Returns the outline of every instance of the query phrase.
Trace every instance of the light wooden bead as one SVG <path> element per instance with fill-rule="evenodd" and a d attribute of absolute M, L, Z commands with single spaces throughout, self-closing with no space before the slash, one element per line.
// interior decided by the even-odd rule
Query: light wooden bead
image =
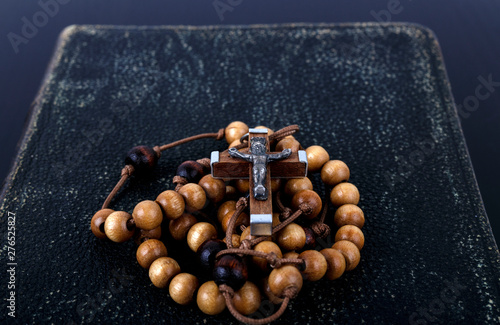
<path fill-rule="evenodd" d="M 201 285 L 198 291 L 197 296 L 197 304 L 200 310 L 204 313 L 210 315 L 215 315 L 221 313 L 226 307 L 225 299 L 217 286 L 214 281 L 208 281 Z"/>
<path fill-rule="evenodd" d="M 172 278 L 176 275 L 180 273 L 180 267 L 178 263 L 173 259 L 169 257 L 161 257 L 153 261 L 149 269 L 149 276 L 153 284 L 154 285 L 159 288 L 166 288 Z"/>
<path fill-rule="evenodd" d="M 198 248 L 204 241 L 217 238 L 217 231 L 213 225 L 209 223 L 205 222 L 199 222 L 192 226 L 188 232 L 187 236 L 187 240 L 188 246 L 193 250 L 191 251 L 197 252 Z"/>
<path fill-rule="evenodd" d="M 286 251 L 299 250 L 305 245 L 306 237 L 305 233 L 302 227 L 295 223 L 290 223 L 278 233 L 278 237 L 277 240 L 279 245 L 282 249 Z"/>
<path fill-rule="evenodd" d="M 249 192 L 249 180 L 247 179 L 237 179 L 235 183 L 236 189 L 241 193 L 245 193 Z"/>
<path fill-rule="evenodd" d="M 294 251 L 292 251 L 285 253 L 283 256 L 283 258 L 298 258 L 298 257 L 300 254 Z"/>
<path fill-rule="evenodd" d="M 107 237 L 104 230 L 104 224 L 107 218 L 110 214 L 114 212 L 114 210 L 110 209 L 101 209 L 92 217 L 91 224 L 91 229 L 94 235 L 98 238 L 103 239 L 107 238 Z"/>
<path fill-rule="evenodd" d="M 126 241 L 132 237 L 134 233 L 134 229 L 130 230 L 128 229 L 127 224 L 132 217 L 129 213 L 122 211 L 117 211 L 110 214 L 106 219 L 104 226 L 105 233 L 108 238 L 114 242 L 122 243 Z"/>
<path fill-rule="evenodd" d="M 249 132 L 249 127 L 244 123 L 240 121 L 234 121 L 229 124 L 225 129 L 225 137 L 228 144 L 230 144 L 236 140 L 238 140 L 244 135 Z"/>
<path fill-rule="evenodd" d="M 136 253 L 136 257 L 139 264 L 144 268 L 148 269 L 153 262 L 157 259 L 161 257 L 167 257 L 167 249 L 165 245 L 159 240 L 155 239 L 151 239 L 142 243 L 138 248 Z"/>
<path fill-rule="evenodd" d="M 246 213 L 242 212 L 238 217 L 235 224 L 235 229 L 239 227 L 241 225 L 249 226 L 250 221 L 250 217 Z M 229 211 L 224 217 L 222 222 L 221 223 L 222 228 L 224 232 L 226 232 L 230 222 L 233 215 L 236 211 Z"/>
<path fill-rule="evenodd" d="M 237 146 L 241 144 L 241 143 L 240 139 L 233 141 L 229 146 L 229 148 L 232 148 Z"/>
<path fill-rule="evenodd" d="M 269 287 L 272 293 L 276 296 L 280 298 L 284 298 L 288 294 L 295 293 L 295 297 L 301 289 L 303 284 L 303 278 L 299 270 L 295 266 L 289 265 L 284 265 L 279 268 L 273 269 L 269 276 L 268 283 L 269 281 Z M 293 294 L 290 298 L 294 298 Z"/>
<path fill-rule="evenodd" d="M 240 239 L 240 235 L 234 234 L 232 234 L 231 239 L 232 239 L 231 243 L 232 243 L 233 248 L 237 248 L 239 247 L 241 242 Z M 224 236 L 223 241 L 227 244 L 226 240 L 226 236 L 225 238 Z"/>
<path fill-rule="evenodd" d="M 320 146 L 314 145 L 312 146 L 311 146 L 306 149 L 306 153 L 308 162 L 308 171 L 311 172 L 315 172 L 320 170 L 327 161 L 329 161 L 329 155 L 327 151 L 322 147 Z"/>
<path fill-rule="evenodd" d="M 179 304 L 186 305 L 192 302 L 195 293 L 199 285 L 198 279 L 194 275 L 187 273 L 179 273 L 174 277 L 170 283 L 169 288 L 169 293 L 172 299 Z"/>
<path fill-rule="evenodd" d="M 205 191 L 208 199 L 215 203 L 222 201 L 225 196 L 226 192 L 226 186 L 224 182 L 220 179 L 216 179 L 209 175 L 205 175 L 198 183 Z"/>
<path fill-rule="evenodd" d="M 344 255 L 346 263 L 346 271 L 348 271 L 352 270 L 359 264 L 360 260 L 360 252 L 356 245 L 353 243 L 349 241 L 345 240 L 343 240 L 336 242 L 332 247 L 333 249 L 337 249 L 338 250 Z"/>
<path fill-rule="evenodd" d="M 294 151 L 296 154 L 300 148 L 300 143 L 296 140 L 292 138 L 284 138 L 277 143 L 276 147 L 276 151 L 281 151 L 285 149 L 291 149 L 293 153 Z"/>
<path fill-rule="evenodd" d="M 285 192 L 289 197 L 293 197 L 296 193 L 302 190 L 313 190 L 313 185 L 309 178 L 305 177 L 303 178 L 291 179 L 286 182 L 285 187 Z"/>
<path fill-rule="evenodd" d="M 160 226 L 151 230 L 137 229 L 135 233 L 134 234 L 134 240 L 137 245 L 138 245 L 142 244 L 145 240 L 154 239 L 160 239 L 161 237 L 162 231 L 162 227 Z"/>
<path fill-rule="evenodd" d="M 255 312 L 259 308 L 261 301 L 261 296 L 260 292 L 258 288 L 253 282 L 247 281 L 239 290 L 235 292 L 232 301 L 235 308 L 238 312 L 244 315 L 249 315 Z"/>
<path fill-rule="evenodd" d="M 305 263 L 305 268 L 301 272 L 305 280 L 316 281 L 322 278 L 325 274 L 327 270 L 327 263 L 325 257 L 319 252 L 315 250 L 306 250 L 300 254 L 298 258 L 303 259 Z"/>
<path fill-rule="evenodd" d="M 193 183 L 188 183 L 179 189 L 178 193 L 184 197 L 187 211 L 196 211 L 201 210 L 205 206 L 206 200 L 206 196 L 205 192 L 201 186 L 197 184 Z"/>
<path fill-rule="evenodd" d="M 327 248 L 320 251 L 320 252 L 325 258 L 327 263 L 327 267 L 326 278 L 329 280 L 334 280 L 342 276 L 345 270 L 346 266 L 346 261 L 344 255 L 339 251 L 335 249 L 331 248 Z"/>
<path fill-rule="evenodd" d="M 355 244 L 358 248 L 360 250 L 363 248 L 365 240 L 364 235 L 360 228 L 357 227 L 352 225 L 345 225 L 338 229 L 338 230 L 335 237 L 335 242 L 343 240 L 347 240 Z"/>
<path fill-rule="evenodd" d="M 265 277 L 262 281 L 262 285 L 261 288 L 262 288 L 264 293 L 269 300 L 274 304 L 278 304 L 282 303 L 284 299 L 282 298 L 280 298 L 273 294 L 269 287 L 269 281 L 268 283 L 269 277 Z"/>
<path fill-rule="evenodd" d="M 334 221 L 337 227 L 341 227 L 345 225 L 352 225 L 356 226 L 361 229 L 365 223 L 365 219 L 363 211 L 357 206 L 353 204 L 346 204 L 339 207 L 336 211 L 334 217 Z"/>
<path fill-rule="evenodd" d="M 318 216 L 321 211 L 322 207 L 322 201 L 318 194 L 314 191 L 310 190 L 303 190 L 298 192 L 293 196 L 291 204 L 294 210 L 298 210 L 302 204 L 306 204 L 308 206 L 312 209 L 309 213 L 303 213 L 308 219 L 312 219 Z"/>
<path fill-rule="evenodd" d="M 179 218 L 184 212 L 185 208 L 185 203 L 184 199 L 178 192 L 171 190 L 166 190 L 158 195 L 156 201 L 160 206 L 164 214 L 167 219 L 172 220 Z"/>
<path fill-rule="evenodd" d="M 174 220 L 171 220 L 169 224 L 169 229 L 170 233 L 175 240 L 182 240 L 187 237 L 186 236 L 189 230 L 193 225 L 197 223 L 197 220 L 193 215 L 185 213 L 182 216 Z"/>
<path fill-rule="evenodd" d="M 336 207 L 346 204 L 352 204 L 357 205 L 359 201 L 360 197 L 359 192 L 356 186 L 350 183 L 340 183 L 333 188 L 330 194 L 330 199 L 333 205 L 338 206 Z"/>
<path fill-rule="evenodd" d="M 224 217 L 228 212 L 236 210 L 236 201 L 232 200 L 231 200 L 223 203 L 222 203 L 218 209 L 217 216 L 219 223 L 222 223 L 222 221 L 224 218 Z"/>
<path fill-rule="evenodd" d="M 156 202 L 150 200 L 146 200 L 137 204 L 134 209 L 132 215 L 134 219 L 135 223 L 138 228 L 146 230 L 150 230 L 156 228 L 161 225 L 163 219 L 163 215 L 162 211 L 160 207 Z"/>
<path fill-rule="evenodd" d="M 272 253 L 276 254 L 277 257 L 282 258 L 282 254 L 281 250 L 278 245 L 271 241 L 263 241 L 259 243 L 253 248 L 256 251 L 266 253 L 268 254 L 272 252 Z M 264 258 L 259 257 L 255 256 L 252 256 L 252 262 L 259 267 L 262 271 L 267 272 L 270 268 L 266 259 Z"/>
<path fill-rule="evenodd" d="M 321 172 L 321 179 L 326 185 L 333 186 L 339 183 L 344 182 L 349 180 L 350 175 L 350 171 L 347 165 L 343 161 L 337 160 L 330 160 L 322 167 Z"/>

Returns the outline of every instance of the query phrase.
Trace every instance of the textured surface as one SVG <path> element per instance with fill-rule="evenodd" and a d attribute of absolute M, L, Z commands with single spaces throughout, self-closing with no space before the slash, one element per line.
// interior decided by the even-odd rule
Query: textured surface
<path fill-rule="evenodd" d="M 234 319 L 226 312 L 216 317 L 207 317 L 192 306 L 176 306 L 166 291 L 153 288 L 146 273 L 135 261 L 134 243 L 116 244 L 96 240 L 90 232 L 89 221 L 119 177 L 124 153 L 137 144 L 158 145 L 201 132 L 214 132 L 235 119 L 276 129 L 295 122 L 302 127 L 298 138 L 304 146 L 319 144 L 327 149 L 331 157 L 344 160 L 351 168 L 351 181 L 358 186 L 367 221 L 364 228 L 366 243 L 359 268 L 337 280 L 308 283 L 279 322 L 377 323 L 388 322 L 483 322 L 500 321 L 499 255 L 490 230 L 457 119 L 437 42 L 431 32 L 415 25 L 364 25 L 270 26 L 219 28 L 150 28 L 70 27 L 63 33 L 49 73 L 37 100 L 16 167 L 4 191 L 0 234 L 6 239 L 6 213 L 16 213 L 16 238 L 18 319 L 23 323 L 40 322 L 187 322 L 217 323 Z M 154 175 L 141 182 L 133 180 L 114 202 L 113 208 L 131 211 L 137 201 L 155 198 L 158 193 L 172 186 L 170 180 L 179 162 L 208 156 L 210 151 L 225 146 L 208 139 L 173 149 L 163 156 Z M 179 245 L 168 250 L 187 272 L 194 268 L 188 249 Z M 2 283 L 8 282 L 3 272 Z M 3 311 L 0 321 L 7 317 Z"/>

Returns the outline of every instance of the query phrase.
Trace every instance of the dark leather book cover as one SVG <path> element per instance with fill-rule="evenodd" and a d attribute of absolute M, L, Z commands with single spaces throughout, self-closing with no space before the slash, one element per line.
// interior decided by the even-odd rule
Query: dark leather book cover
<path fill-rule="evenodd" d="M 296 137 L 303 146 L 322 145 L 333 159 L 345 160 L 351 171 L 351 180 L 359 189 L 366 222 L 363 228 L 366 239 L 359 266 L 336 281 L 307 282 L 277 324 L 332 323 L 403 323 L 418 324 L 485 323 L 500 322 L 500 262 L 498 249 L 493 238 L 456 113 L 439 46 L 433 33 L 420 25 L 392 24 L 290 25 L 211 27 L 139 27 L 71 26 L 62 33 L 43 85 L 34 103 L 16 161 L 2 192 L 0 229 L 4 270 L 1 277 L 3 304 L 0 323 L 13 322 L 9 307 L 13 298 L 17 323 L 207 323 L 236 322 L 227 310 L 218 316 L 205 316 L 195 305 L 179 306 L 169 298 L 168 291 L 153 287 L 146 271 L 136 262 L 134 242 L 116 244 L 93 237 L 89 222 L 119 178 L 125 153 L 135 145 L 159 145 L 202 132 L 215 132 L 235 120 L 276 129 L 295 123 L 301 128 Z M 113 209 L 131 212 L 135 204 L 174 187 L 171 181 L 177 167 L 182 161 L 209 157 L 211 150 L 223 150 L 226 144 L 206 139 L 171 149 L 163 154 L 153 175 L 142 180 L 132 178 L 111 204 Z M 169 254 L 178 260 L 183 271 L 196 273 L 196 256 L 183 244 L 166 239 Z M 260 318 L 279 307 L 264 303 L 258 313 Z M 318 248 L 332 246 L 332 237 L 318 243 Z M 334 224 L 330 213 L 326 223 Z"/>

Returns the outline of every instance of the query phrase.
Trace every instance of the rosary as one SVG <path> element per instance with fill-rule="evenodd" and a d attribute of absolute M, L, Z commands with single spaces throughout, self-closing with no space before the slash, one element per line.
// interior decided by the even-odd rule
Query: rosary
<path fill-rule="evenodd" d="M 349 182 L 350 172 L 345 162 L 330 159 L 328 152 L 320 146 L 314 145 L 304 149 L 293 135 L 299 129 L 297 125 L 291 125 L 275 132 L 265 127 L 249 128 L 245 123 L 236 121 L 215 133 L 200 134 L 161 146 L 138 146 L 131 149 L 127 155 L 120 179 L 91 221 L 91 230 L 96 237 L 117 242 L 124 242 L 133 238 L 138 245 L 136 255 L 139 265 L 148 271 L 153 285 L 159 288 L 168 288 L 170 296 L 177 304 L 186 305 L 195 301 L 202 312 L 211 315 L 219 314 L 227 308 L 236 319 L 247 324 L 265 324 L 280 318 L 291 300 L 299 294 L 304 280 L 317 281 L 323 278 L 334 280 L 356 267 L 360 260 L 360 251 L 364 245 L 364 236 L 361 230 L 365 222 L 364 213 L 357 205 L 359 201 L 359 190 Z M 130 176 L 140 177 L 154 168 L 164 150 L 202 138 L 226 139 L 230 149 L 221 152 L 215 151 L 207 158 L 186 161 L 179 165 L 173 181 L 176 189 L 163 191 L 154 200 L 145 200 L 138 203 L 131 213 L 111 210 L 108 206 Z M 167 255 L 167 248 L 161 239 L 167 233 L 176 241 L 185 241 L 198 258 L 200 269 L 212 275 L 212 280 L 201 284 L 195 275 L 182 272 L 178 262 Z M 336 209 L 333 215 L 333 223 L 337 228 L 334 246 L 317 251 L 315 238 L 326 238 L 330 233 L 330 228 L 325 222 L 330 204 Z M 259 319 L 247 317 L 259 309 L 263 295 L 274 304 L 282 304 L 273 315 Z M 325 187 L 326 197 L 322 200 L 307 176 L 318 172 Z"/>

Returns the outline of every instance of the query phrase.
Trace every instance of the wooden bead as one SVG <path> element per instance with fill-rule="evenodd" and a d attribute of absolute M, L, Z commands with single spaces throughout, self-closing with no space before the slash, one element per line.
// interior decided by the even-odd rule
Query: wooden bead
<path fill-rule="evenodd" d="M 213 272 L 213 276 L 214 280 L 217 285 L 225 284 L 232 288 L 235 291 L 240 289 L 248 279 L 248 272 L 246 264 L 242 258 L 237 255 L 228 254 L 224 255 L 217 260 Z"/>
<path fill-rule="evenodd" d="M 342 276 L 345 270 L 346 266 L 346 261 L 344 255 L 339 251 L 335 249 L 331 248 L 327 248 L 320 251 L 320 252 L 325 258 L 327 263 L 327 267 L 326 278 L 329 280 L 334 280 Z"/>
<path fill-rule="evenodd" d="M 278 233 L 278 237 L 277 240 L 279 245 L 283 250 L 287 251 L 298 250 L 302 248 L 305 244 L 306 236 L 304 231 L 302 227 L 295 223 L 290 223 Z"/>
<path fill-rule="evenodd" d="M 280 213 L 273 213 L 272 224 L 273 229 L 275 227 L 281 223 L 280 218 Z"/>
<path fill-rule="evenodd" d="M 242 212 L 238 217 L 235 224 L 235 229 L 239 228 L 240 224 L 241 225 L 249 226 L 250 222 L 250 217 L 244 212 Z M 222 222 L 221 223 L 222 228 L 224 232 L 226 232 L 230 222 L 233 215 L 236 211 L 229 211 L 224 217 Z"/>
<path fill-rule="evenodd" d="M 232 148 L 240 145 L 241 143 L 240 139 L 233 141 L 229 146 L 228 148 Z"/>
<path fill-rule="evenodd" d="M 303 259 L 305 263 L 305 268 L 301 272 L 305 280 L 316 281 L 322 278 L 325 274 L 327 270 L 327 263 L 325 257 L 319 252 L 315 250 L 306 250 L 300 254 L 298 258 Z"/>
<path fill-rule="evenodd" d="M 222 201 L 225 196 L 226 192 L 226 186 L 224 182 L 220 179 L 216 179 L 209 175 L 204 175 L 198 183 L 205 191 L 208 199 L 215 203 Z"/>
<path fill-rule="evenodd" d="M 136 253 L 136 257 L 139 264 L 144 268 L 148 269 L 153 262 L 157 259 L 161 257 L 167 257 L 167 249 L 164 244 L 159 240 L 155 239 L 151 239 L 142 243 L 138 248 Z"/>
<path fill-rule="evenodd" d="M 261 288 L 262 288 L 265 295 L 273 304 L 280 304 L 282 303 L 284 299 L 282 298 L 280 298 L 273 294 L 269 287 L 269 277 L 265 277 L 262 281 L 262 284 Z"/>
<path fill-rule="evenodd" d="M 360 197 L 359 192 L 356 186 L 350 183 L 340 183 L 333 188 L 330 194 L 330 199 L 333 205 L 338 206 L 336 207 L 346 204 L 352 204 L 357 205 L 359 201 Z"/>
<path fill-rule="evenodd" d="M 197 223 L 197 220 L 193 215 L 185 213 L 182 216 L 174 220 L 171 220 L 169 224 L 169 231 L 172 236 L 175 240 L 183 240 L 192 226 Z"/>
<path fill-rule="evenodd" d="M 345 225 L 352 225 L 356 226 L 361 229 L 365 223 L 365 219 L 363 211 L 357 206 L 353 204 L 346 204 L 339 207 L 336 211 L 334 217 L 334 221 L 337 227 L 341 227 Z"/>
<path fill-rule="evenodd" d="M 222 223 L 222 221 L 224 218 L 224 217 L 228 212 L 236 210 L 236 201 L 232 200 L 231 200 L 223 203 L 222 203 L 218 209 L 217 216 L 219 223 Z"/>
<path fill-rule="evenodd" d="M 136 146 L 129 151 L 125 159 L 125 165 L 131 165 L 134 167 L 134 171 L 140 174 L 143 173 L 151 172 L 157 164 L 158 158 L 157 154 L 152 148 L 145 146 Z"/>
<path fill-rule="evenodd" d="M 178 193 L 184 197 L 187 211 L 196 211 L 201 210 L 205 206 L 206 200 L 206 196 L 205 192 L 202 187 L 197 184 L 193 183 L 188 183 L 179 189 Z"/>
<path fill-rule="evenodd" d="M 206 271 L 212 271 L 214 267 L 215 263 L 215 258 L 218 253 L 223 250 L 227 248 L 226 244 L 220 240 L 216 239 L 209 239 L 201 244 L 197 251 L 198 258 L 200 262 L 201 267 Z"/>
<path fill-rule="evenodd" d="M 238 312 L 244 315 L 249 315 L 257 311 L 260 305 L 261 301 L 261 296 L 260 292 L 258 288 L 253 282 L 247 281 L 239 290 L 235 292 L 232 301 L 235 308 Z"/>
<path fill-rule="evenodd" d="M 180 164 L 177 169 L 176 175 L 184 178 L 190 183 L 197 183 L 205 174 L 203 167 L 200 163 L 199 163 L 195 161 L 189 160 Z"/>
<path fill-rule="evenodd" d="M 236 188 L 239 192 L 244 194 L 249 192 L 249 180 L 247 179 L 237 179 L 235 183 Z"/>
<path fill-rule="evenodd" d="M 197 252 L 200 245 L 207 240 L 217 238 L 217 231 L 213 225 L 209 223 L 205 222 L 200 222 L 193 225 L 189 230 L 187 236 L 187 241 L 188 245 L 192 250 L 193 252 Z"/>
<path fill-rule="evenodd" d="M 303 278 L 299 270 L 295 266 L 289 265 L 284 265 L 279 268 L 273 269 L 269 276 L 268 283 L 269 281 L 269 287 L 272 293 L 279 298 L 283 298 L 288 295 L 292 298 L 296 296 L 301 289 L 303 284 Z"/>
<path fill-rule="evenodd" d="M 298 257 L 300 254 L 294 251 L 292 251 L 285 253 L 283 256 L 283 258 L 298 258 Z"/>
<path fill-rule="evenodd" d="M 346 263 L 346 271 L 348 271 L 352 270 L 359 264 L 360 260 L 360 252 L 356 245 L 353 243 L 349 241 L 345 240 L 343 240 L 336 242 L 332 247 L 333 249 L 337 249 L 338 250 L 344 255 Z"/>
<path fill-rule="evenodd" d="M 350 172 L 348 167 L 343 161 L 337 160 L 330 160 L 322 167 L 321 172 L 321 179 L 326 185 L 333 186 L 339 183 L 343 182 L 348 181 L 350 176 Z"/>
<path fill-rule="evenodd" d="M 263 241 L 259 243 L 253 248 L 255 251 L 262 252 L 268 254 L 272 252 L 272 253 L 276 254 L 277 257 L 282 258 L 282 254 L 281 250 L 278 245 L 271 241 Z M 267 272 L 270 268 L 268 262 L 265 258 L 258 257 L 256 256 L 252 256 L 252 262 L 259 267 L 262 271 Z"/>
<path fill-rule="evenodd" d="M 224 196 L 228 199 L 233 199 L 238 197 L 238 193 L 236 188 L 233 186 L 227 185 L 226 188 L 226 196 Z"/>
<path fill-rule="evenodd" d="M 240 121 L 235 121 L 231 123 L 225 128 L 225 137 L 228 144 L 230 144 L 236 140 L 238 140 L 244 135 L 249 132 L 249 127 L 244 123 Z"/>
<path fill-rule="evenodd" d="M 285 192 L 289 197 L 293 197 L 296 193 L 302 190 L 313 190 L 313 185 L 309 178 L 305 177 L 304 178 L 300 178 L 292 179 L 288 180 L 286 184 L 285 185 Z"/>
<path fill-rule="evenodd" d="M 308 228 L 304 228 L 304 231 L 306 235 L 306 241 L 304 247 L 306 249 L 315 249 L 316 245 L 316 237 L 312 229 L 307 227 Z"/>
<path fill-rule="evenodd" d="M 149 276 L 153 284 L 154 285 L 159 288 L 166 288 L 172 278 L 176 275 L 180 273 L 180 267 L 177 262 L 173 259 L 169 257 L 161 257 L 152 262 L 149 269 Z"/>
<path fill-rule="evenodd" d="M 179 218 L 184 212 L 185 208 L 185 203 L 184 199 L 178 192 L 171 190 L 166 190 L 158 195 L 156 199 L 156 203 L 160 206 L 164 214 L 167 219 L 172 220 Z"/>
<path fill-rule="evenodd" d="M 239 247 L 241 243 L 240 239 L 240 235 L 234 234 L 232 234 L 231 239 L 231 241 L 233 248 L 237 248 Z M 224 237 L 223 242 L 227 244 L 226 237 Z"/>
<path fill-rule="evenodd" d="M 347 240 L 355 244 L 360 251 L 363 248 L 365 239 L 363 233 L 360 228 L 357 227 L 352 225 L 345 225 L 338 229 L 338 230 L 335 237 L 335 242 L 343 240 Z"/>
<path fill-rule="evenodd" d="M 114 210 L 110 209 L 102 209 L 95 213 L 91 221 L 91 229 L 93 234 L 98 238 L 102 239 L 106 239 L 107 237 L 104 230 L 104 224 L 107 218 L 110 214 L 114 212 Z"/>
<path fill-rule="evenodd" d="M 197 279 L 194 275 L 187 273 L 178 273 L 171 281 L 169 287 L 169 293 L 172 299 L 179 304 L 186 305 L 192 302 L 194 294 L 197 289 L 199 284 Z"/>
<path fill-rule="evenodd" d="M 311 146 L 306 149 L 306 153 L 308 162 L 308 171 L 311 172 L 315 172 L 321 170 L 321 169 L 325 163 L 329 161 L 329 155 L 327 151 L 322 147 L 320 146 L 315 145 Z"/>
<path fill-rule="evenodd" d="M 125 242 L 133 236 L 135 229 L 130 230 L 128 227 L 128 222 L 132 217 L 129 213 L 121 211 L 117 211 L 108 215 L 105 221 L 104 226 L 104 230 L 107 237 L 111 240 L 115 242 Z"/>
<path fill-rule="evenodd" d="M 141 229 L 150 230 L 159 227 L 161 224 L 163 219 L 163 215 L 162 211 L 160 207 L 155 201 L 146 200 L 137 204 L 134 209 L 132 215 L 134 219 L 136 226 Z"/>
<path fill-rule="evenodd" d="M 160 226 L 156 228 L 151 230 L 137 229 L 134 234 L 134 240 L 137 245 L 141 244 L 145 241 L 151 239 L 160 239 L 161 237 L 162 231 L 162 227 Z"/>
<path fill-rule="evenodd" d="M 291 149 L 295 154 L 300 148 L 300 143 L 296 140 L 292 138 L 284 138 L 277 143 L 276 147 L 276 151 L 281 151 L 285 149 Z"/>
<path fill-rule="evenodd" d="M 225 298 L 219 290 L 218 285 L 213 281 L 209 281 L 201 285 L 198 291 L 197 296 L 197 304 L 200 310 L 204 313 L 210 315 L 215 315 L 221 313 L 226 307 Z"/>
<path fill-rule="evenodd" d="M 282 180 L 278 178 L 273 178 L 275 179 L 271 179 L 271 192 L 275 192 L 279 191 L 280 188 L 282 183 Z"/>
<path fill-rule="evenodd" d="M 303 203 L 311 208 L 311 212 L 305 212 L 302 214 L 308 218 L 308 219 L 312 219 L 318 216 L 321 211 L 322 207 L 322 201 L 318 194 L 314 191 L 310 190 L 303 190 L 298 192 L 293 196 L 292 201 L 292 206 L 294 210 L 298 210 Z"/>

